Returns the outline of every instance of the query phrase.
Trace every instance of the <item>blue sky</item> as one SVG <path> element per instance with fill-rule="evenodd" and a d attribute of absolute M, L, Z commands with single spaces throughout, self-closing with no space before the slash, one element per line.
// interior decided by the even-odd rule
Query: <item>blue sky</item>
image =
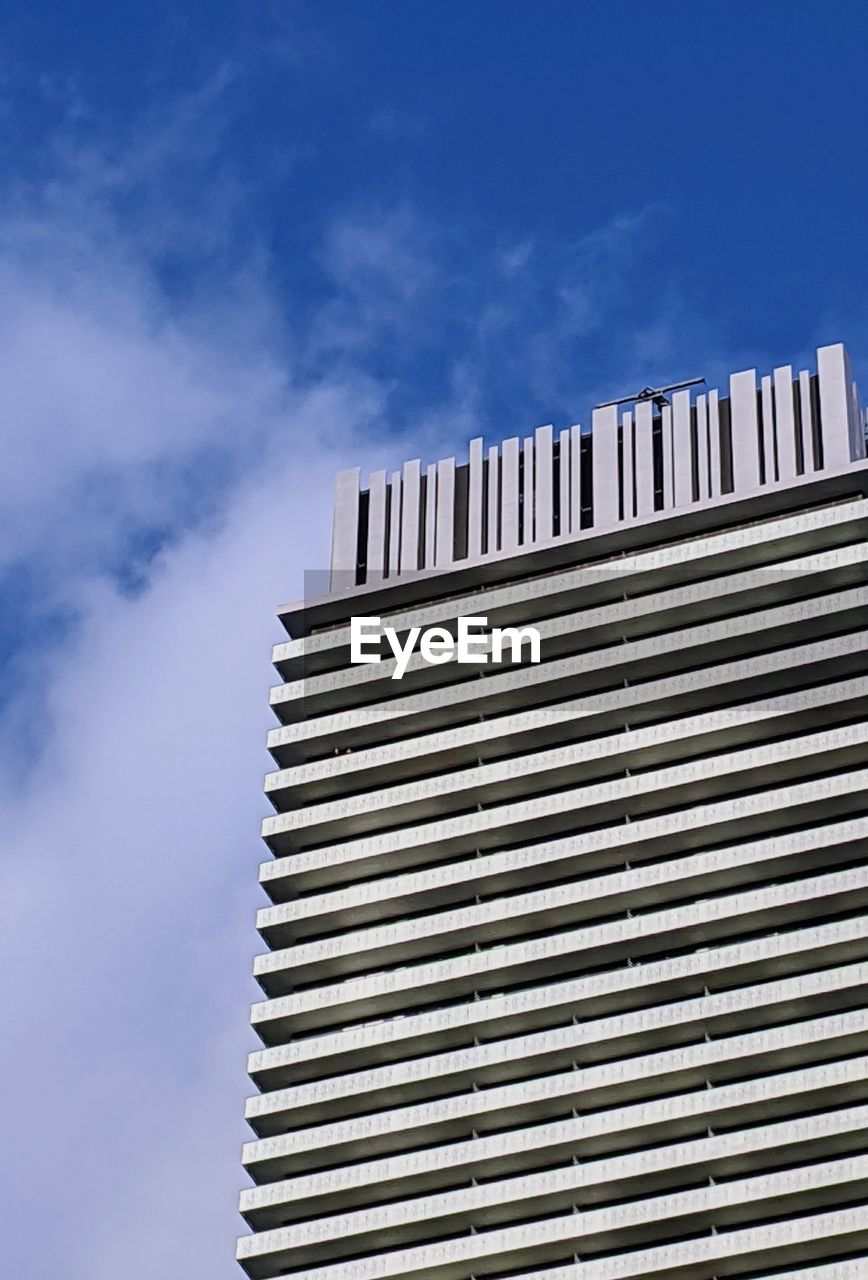
<path fill-rule="evenodd" d="M 0 14 L 0 662 L 0 766 L 4 1062 L 0 1096 L 14 1104 L 4 1126 L 4 1258 L 14 1276 L 212 1280 L 231 1276 L 241 1140 L 255 911 L 270 644 L 278 639 L 274 607 L 301 594 L 301 574 L 327 557 L 332 473 L 341 466 L 443 456 L 479 433 L 492 440 L 544 423 L 582 420 L 595 400 L 657 380 L 808 361 L 816 344 L 847 340 L 862 384 L 868 382 L 868 262 L 864 250 L 867 10 L 862 4 L 623 3 L 391 0 L 200 4 L 12 3 Z"/>

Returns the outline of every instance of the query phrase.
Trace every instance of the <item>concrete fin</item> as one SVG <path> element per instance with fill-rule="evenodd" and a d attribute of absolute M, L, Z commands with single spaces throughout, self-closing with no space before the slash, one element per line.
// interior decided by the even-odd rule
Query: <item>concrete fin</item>
<path fill-rule="evenodd" d="M 421 461 L 417 459 L 405 463 L 403 468 L 402 483 L 400 566 L 401 572 L 411 572 L 419 569 L 419 537 Z"/>
<path fill-rule="evenodd" d="M 503 442 L 501 449 L 501 550 L 512 550 L 518 547 L 519 512 L 519 455 L 520 441 L 514 437 Z"/>
<path fill-rule="evenodd" d="M 435 549 L 435 566 L 442 567 L 452 563 L 454 558 L 454 517 L 455 495 L 455 458 L 448 458 L 437 463 L 437 487 Z"/>
<path fill-rule="evenodd" d="M 787 481 L 795 478 L 798 473 L 797 465 L 796 432 L 793 392 L 793 374 L 790 366 L 776 368 L 773 373 L 774 407 L 776 430 L 778 477 L 781 481 Z"/>
<path fill-rule="evenodd" d="M 360 477 L 360 467 L 341 471 L 336 478 L 335 487 L 330 584 L 332 590 L 342 590 L 354 585 L 358 548 Z"/>
<path fill-rule="evenodd" d="M 500 454 L 497 446 L 491 446 L 488 451 L 488 475 L 487 480 L 488 490 L 487 551 L 490 555 L 499 549 L 500 491 Z"/>
<path fill-rule="evenodd" d="M 618 411 L 616 406 L 607 406 L 594 410 L 592 420 L 593 521 L 595 529 L 611 527 L 617 524 L 619 517 L 618 468 Z"/>
<path fill-rule="evenodd" d="M 730 399 L 732 443 L 733 491 L 740 494 L 760 488 L 759 441 L 759 427 L 757 401 L 756 369 L 734 373 L 730 378 Z"/>
<path fill-rule="evenodd" d="M 650 400 L 638 402 L 635 408 L 634 428 L 635 458 L 636 515 L 640 518 L 650 516 L 654 510 L 653 428 L 653 406 Z"/>
<path fill-rule="evenodd" d="M 559 447 L 559 475 L 558 479 L 559 519 L 559 532 L 562 536 L 571 532 L 570 513 L 570 432 L 568 427 L 560 431 L 558 439 Z"/>
<path fill-rule="evenodd" d="M 534 436 L 534 541 L 548 541 L 553 535 L 553 429 L 550 424 L 536 429 Z"/>
<path fill-rule="evenodd" d="M 426 473 L 425 530 L 424 568 L 433 568 L 435 563 L 436 524 L 437 476 L 437 468 L 434 464 L 427 466 Z"/>
<path fill-rule="evenodd" d="M 621 429 L 622 455 L 622 490 L 621 499 L 622 518 L 628 520 L 633 518 L 635 513 L 634 502 L 634 445 L 633 416 L 632 412 L 628 411 L 622 414 Z"/>
<path fill-rule="evenodd" d="M 710 492 L 712 497 L 719 497 L 722 492 L 719 393 L 716 388 L 708 392 L 708 429 L 709 451 Z"/>
<path fill-rule="evenodd" d="M 671 401 L 671 409 L 673 448 L 673 500 L 676 507 L 688 506 L 693 500 L 691 430 L 691 398 L 689 390 L 683 390 L 673 394 Z"/>
<path fill-rule="evenodd" d="M 534 442 L 533 437 L 525 437 L 523 441 L 523 460 L 524 464 L 523 477 L 521 488 L 521 507 L 522 511 L 521 530 L 521 539 L 522 545 L 529 545 L 533 543 L 534 539 L 535 515 L 534 505 Z"/>
<path fill-rule="evenodd" d="M 575 424 L 570 427 L 570 522 L 571 532 L 578 533 L 581 527 L 581 510 L 584 497 L 582 490 L 581 459 L 581 427 Z"/>
<path fill-rule="evenodd" d="M 367 582 L 383 580 L 385 568 L 386 522 L 386 495 L 387 485 L 386 472 L 382 470 L 371 474 L 369 482 L 369 503 L 367 553 Z"/>
<path fill-rule="evenodd" d="M 848 465 L 851 461 L 863 455 L 858 450 L 857 435 L 861 437 L 861 429 L 854 419 L 852 389 L 853 381 L 849 357 L 843 344 L 839 343 L 817 349 L 817 360 L 824 469 L 835 470 Z"/>
<path fill-rule="evenodd" d="M 483 441 L 481 437 L 470 440 L 469 451 L 468 530 L 468 556 L 473 559 L 482 554 L 483 482 Z"/>
<path fill-rule="evenodd" d="M 401 474 L 398 470 L 391 474 L 389 485 L 389 535 L 388 558 L 388 572 L 390 578 L 398 575 L 400 562 L 399 558 L 401 525 Z"/>

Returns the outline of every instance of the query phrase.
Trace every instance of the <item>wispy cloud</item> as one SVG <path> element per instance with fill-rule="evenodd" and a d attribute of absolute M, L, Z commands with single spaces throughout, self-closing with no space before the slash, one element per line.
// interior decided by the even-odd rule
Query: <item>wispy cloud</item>
<path fill-rule="evenodd" d="M 179 1268 L 193 1280 L 233 1275 L 242 1106 L 256 878 L 270 645 L 277 637 L 274 606 L 302 589 L 302 573 L 326 555 L 332 472 L 384 429 L 375 383 L 361 375 L 311 379 L 297 372 L 279 305 L 256 261 L 231 264 L 180 297 L 165 285 L 152 238 L 140 235 L 88 163 L 58 169 L 53 185 L 23 188 L 1 214 L 0 408 L 5 437 L 0 483 L 0 607 L 16 624 L 2 629 L 7 651 L 6 708 L 0 727 L 0 795 L 3 805 L 3 1024 L 13 1033 L 2 1086 L 5 1097 L 26 1099 L 6 1121 L 8 1167 L 16 1172 L 3 1194 L 16 1233 L 6 1243 L 6 1265 L 19 1275 L 61 1271 L 72 1280 L 105 1280 L 121 1271 L 133 1280 L 159 1280 Z M 116 170 L 132 173 L 136 165 L 119 155 Z"/>
<path fill-rule="evenodd" d="M 180 1265 L 191 1277 L 231 1276 L 245 1053 L 251 1044 L 244 1027 L 256 892 L 258 792 L 275 601 L 298 587 L 302 558 L 327 538 L 325 503 L 331 468 L 328 459 L 302 456 L 240 486 L 222 514 L 221 528 L 189 535 L 155 564 L 151 585 L 133 601 L 106 587 L 90 590 L 86 615 L 43 686 L 44 755 L 13 794 L 4 793 L 4 1025 L 13 1028 L 18 1051 L 11 1070 L 32 1102 L 6 1119 L 7 1152 L 16 1169 L 16 1186 L 5 1190 L 22 1234 L 8 1256 L 10 1267 L 28 1275 L 33 1234 L 51 1203 L 53 1228 L 40 1242 L 41 1266 L 91 1280 L 124 1274 L 156 1280 Z M 314 439 L 341 404 L 313 399 L 294 422 Z"/>
<path fill-rule="evenodd" d="M 72 121 L 0 208 L 0 417 L 6 434 L 0 480 L 0 602 L 7 674 L 0 686 L 0 795 L 3 801 L 5 1022 L 16 1038 L 3 1095 L 24 1099 L 5 1128 L 7 1167 L 17 1172 L 5 1202 L 21 1231 L 4 1253 L 10 1274 L 33 1274 L 33 1239 L 39 1237 L 40 1268 L 76 1280 L 159 1280 L 180 1269 L 189 1280 L 235 1276 L 232 1256 L 250 980 L 258 820 L 274 606 L 302 590 L 302 570 L 321 566 L 327 551 L 331 478 L 340 465 L 443 455 L 481 430 L 496 438 L 588 401 L 620 369 L 631 376 L 668 359 L 680 305 L 676 289 L 651 329 L 632 320 L 633 300 L 652 296 L 657 213 L 643 210 L 559 244 L 544 236 L 441 222 L 414 206 L 361 200 L 330 218 L 319 249 L 320 290 L 305 306 L 275 290 L 263 240 L 235 226 L 240 185 L 215 143 L 230 111 L 238 73 L 228 64 L 201 90 L 156 110 L 121 146 L 102 135 L 76 96 Z M 609 332 L 626 315 L 615 350 Z"/>
<path fill-rule="evenodd" d="M 335 215 L 328 229 L 320 259 L 325 289 L 333 294 L 310 328 L 305 357 L 315 369 L 324 361 L 361 360 L 377 368 L 386 386 L 396 388 L 392 412 L 422 419 L 430 403 L 452 405 L 455 386 L 462 387 L 461 403 L 474 405 L 475 430 L 500 436 L 552 418 L 563 421 L 586 414 L 596 399 L 626 386 L 679 375 L 684 359 L 692 366 L 693 353 L 715 345 L 708 320 L 696 312 L 666 254 L 678 218 L 671 208 L 654 200 L 564 240 L 541 232 L 513 236 L 473 222 L 437 220 L 409 203 L 355 205 Z"/>
<path fill-rule="evenodd" d="M 424 134 L 425 125 L 422 119 L 389 106 L 383 106 L 372 113 L 367 122 L 367 128 L 370 133 L 388 142 L 399 142 L 418 139 Z"/>

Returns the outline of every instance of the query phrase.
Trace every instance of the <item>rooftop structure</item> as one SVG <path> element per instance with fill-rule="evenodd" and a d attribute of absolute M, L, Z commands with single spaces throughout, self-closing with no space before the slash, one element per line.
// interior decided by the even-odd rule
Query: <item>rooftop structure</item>
<path fill-rule="evenodd" d="M 659 408 L 649 397 L 622 411 L 614 404 L 594 410 L 590 433 L 575 425 L 557 432 L 545 425 L 524 439 L 512 438 L 485 449 L 482 438 L 472 439 L 466 464 L 447 458 L 422 470 L 418 458 L 391 473 L 373 472 L 366 490 L 360 490 L 360 469 L 344 471 L 336 481 L 331 590 L 342 590 L 516 552 L 575 537 L 589 528 L 598 531 L 788 484 L 800 477 L 834 472 L 865 456 L 864 416 L 843 343 L 819 349 L 816 373 L 781 367 L 757 380 L 756 369 L 732 374 L 727 395 L 686 389 L 673 393 L 670 404 Z"/>

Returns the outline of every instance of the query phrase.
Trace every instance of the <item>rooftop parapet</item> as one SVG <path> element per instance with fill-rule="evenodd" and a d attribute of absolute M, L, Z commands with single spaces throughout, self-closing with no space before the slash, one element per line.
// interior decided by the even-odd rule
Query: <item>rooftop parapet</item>
<path fill-rule="evenodd" d="M 594 410 L 589 432 L 577 424 L 558 431 L 544 425 L 522 440 L 516 436 L 485 448 L 482 437 L 471 440 L 466 464 L 448 457 L 422 470 L 420 460 L 407 461 L 399 471 L 371 473 L 367 490 L 360 487 L 360 468 L 340 472 L 336 480 L 330 590 L 337 592 L 454 565 L 510 555 L 592 529 L 601 532 L 732 495 L 745 496 L 816 473 L 837 471 L 865 457 L 865 422 L 844 344 L 819 348 L 816 373 L 781 367 L 758 380 L 755 368 L 730 375 L 728 395 L 686 389 L 675 392 L 667 405 L 640 398 L 629 411 L 612 404 Z"/>

